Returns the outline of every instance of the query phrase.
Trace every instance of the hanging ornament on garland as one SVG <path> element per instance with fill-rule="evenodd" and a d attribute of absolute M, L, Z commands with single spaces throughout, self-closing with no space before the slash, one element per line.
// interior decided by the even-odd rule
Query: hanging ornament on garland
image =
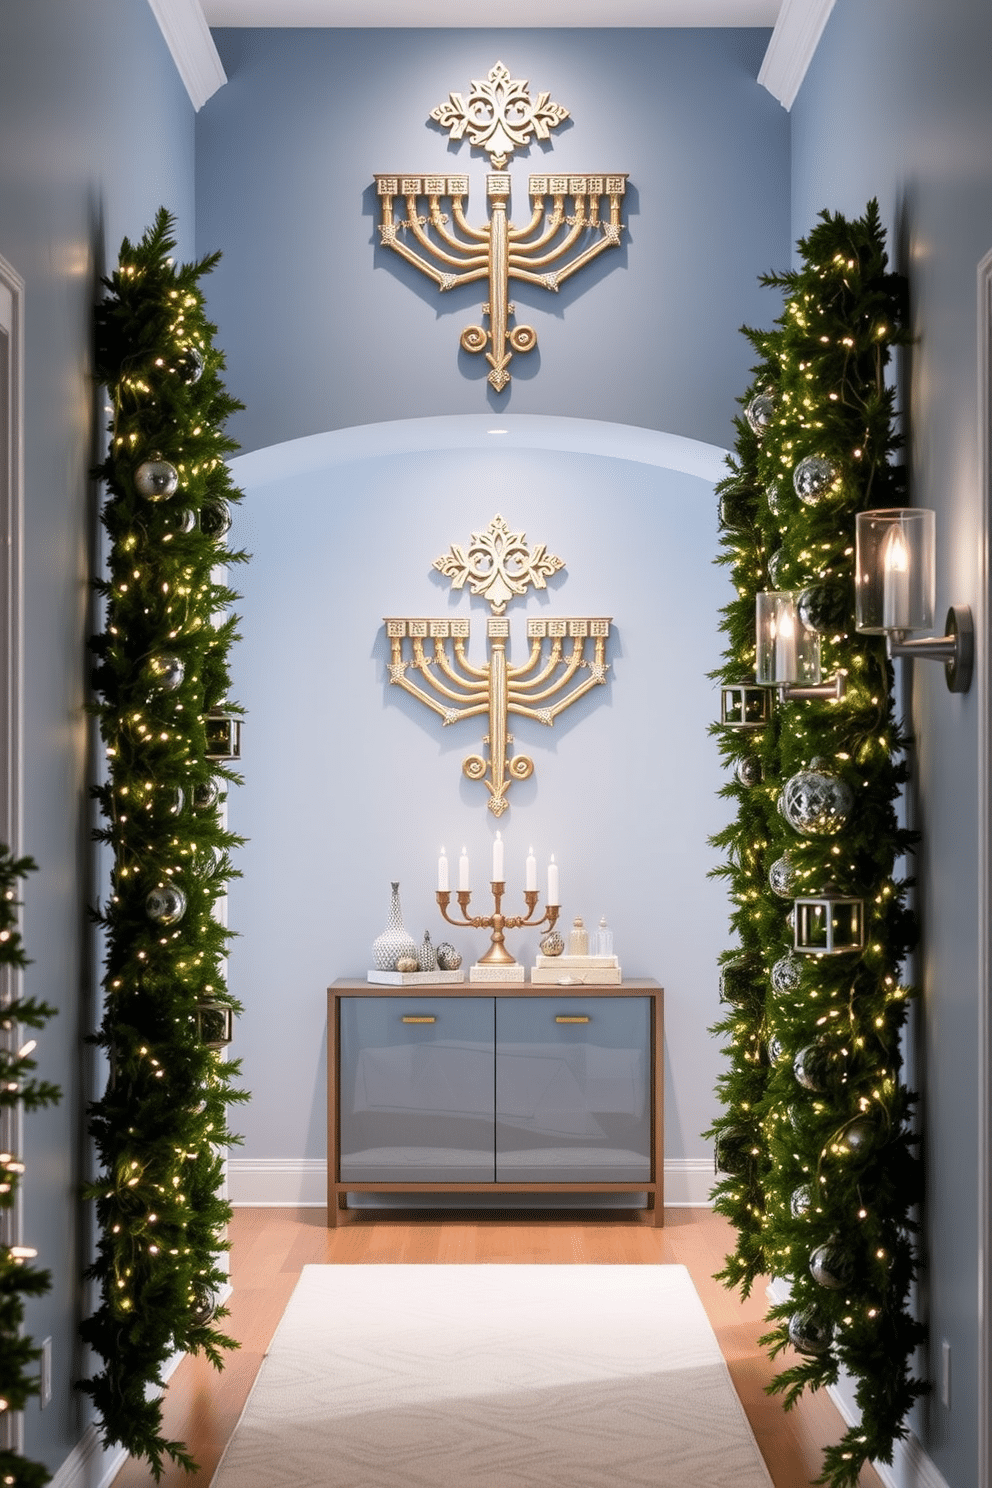
<path fill-rule="evenodd" d="M 157 452 L 137 466 L 134 475 L 135 487 L 140 495 L 153 502 L 161 501 L 172 497 L 177 492 L 179 485 L 179 471 Z"/>
<path fill-rule="evenodd" d="M 833 1326 L 829 1321 L 819 1316 L 811 1310 L 793 1314 L 788 1321 L 788 1340 L 798 1352 L 806 1355 L 821 1356 L 829 1352 L 833 1336 Z"/>
<path fill-rule="evenodd" d="M 757 393 L 748 403 L 745 410 L 745 416 L 750 427 L 754 434 L 760 439 L 771 424 L 775 413 L 775 403 L 773 397 L 765 393 Z"/>
<path fill-rule="evenodd" d="M 759 785 L 762 779 L 762 769 L 760 760 L 753 757 L 742 757 L 735 765 L 735 777 L 739 784 L 749 789 Z"/>
<path fill-rule="evenodd" d="M 782 794 L 782 815 L 796 831 L 805 836 L 833 836 L 840 832 L 846 824 L 854 805 L 854 797 L 850 787 L 841 779 L 818 767 L 820 761 L 815 761 L 810 769 L 798 773 L 787 781 Z"/>
<path fill-rule="evenodd" d="M 841 470 L 832 460 L 819 456 L 807 456 L 796 466 L 793 476 L 793 487 L 800 500 L 808 506 L 813 506 L 829 495 L 838 495 L 841 484 Z"/>
<path fill-rule="evenodd" d="M 786 899 L 793 899 L 797 873 L 795 863 L 788 853 L 784 853 L 781 857 L 775 860 L 771 866 L 768 877 L 770 887 L 775 894 Z"/>

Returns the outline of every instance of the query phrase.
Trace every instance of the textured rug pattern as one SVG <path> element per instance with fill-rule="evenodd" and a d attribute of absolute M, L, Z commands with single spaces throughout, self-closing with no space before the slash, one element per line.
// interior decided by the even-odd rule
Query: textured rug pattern
<path fill-rule="evenodd" d="M 213 1483 L 215 1488 L 771 1488 L 771 1483 L 689 1273 L 682 1266 L 535 1265 L 309 1265 L 300 1278 Z"/>

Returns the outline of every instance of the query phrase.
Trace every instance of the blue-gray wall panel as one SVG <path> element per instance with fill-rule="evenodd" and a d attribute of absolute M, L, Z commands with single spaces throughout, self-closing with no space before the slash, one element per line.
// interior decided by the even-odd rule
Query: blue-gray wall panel
<path fill-rule="evenodd" d="M 104 0 L 87 6 L 58 0 L 33 0 L 30 5 L 4 5 L 0 22 L 0 252 L 25 279 L 24 735 L 25 739 L 23 846 L 40 864 L 25 886 L 23 928 L 30 957 L 25 990 L 57 1006 L 60 1014 L 39 1037 L 39 1073 L 64 1087 L 61 1106 L 26 1117 L 25 1239 L 55 1276 L 52 1293 L 28 1303 L 27 1327 L 34 1338 L 53 1337 L 53 1402 L 42 1414 L 35 1400 L 26 1411 L 26 1451 L 57 1470 L 80 1437 L 84 1403 L 72 1386 L 81 1369 L 76 1330 L 83 1302 L 80 1276 L 87 1242 L 78 1195 L 83 1169 L 81 1134 L 87 1094 L 82 1037 L 93 1026 L 95 953 L 85 907 L 94 890 L 90 869 L 87 728 L 82 711 L 88 670 L 84 641 L 91 627 L 89 582 L 95 539 L 95 498 L 88 474 L 97 454 L 97 427 L 105 422 L 91 379 L 92 303 L 123 234 L 139 237 L 161 203 L 179 214 L 185 256 L 193 253 L 193 111 L 146 0 Z"/>
<path fill-rule="evenodd" d="M 984 557 L 976 540 L 982 521 L 977 414 L 976 267 L 992 245 L 992 92 L 988 83 L 992 14 L 986 0 L 947 0 L 938 7 L 921 0 L 838 0 L 793 112 L 793 236 L 808 232 L 821 206 L 856 216 L 875 194 L 890 230 L 896 265 L 910 275 L 914 342 L 901 367 L 901 395 L 911 411 L 908 427 L 913 502 L 937 509 L 939 615 L 951 601 L 984 608 Z M 924 940 L 919 961 L 923 1000 L 917 1060 L 922 1088 L 928 1199 L 922 1291 L 932 1345 L 923 1367 L 938 1380 L 942 1340 L 952 1346 L 953 1392 L 950 1411 L 933 1398 L 916 1425 L 950 1488 L 968 1488 L 976 1481 L 977 1151 L 977 1090 L 977 1007 L 989 990 L 978 983 L 977 822 L 977 694 L 950 696 L 938 668 L 920 664 L 911 678 L 908 700 L 917 747 L 914 793 L 923 843 L 916 865 Z"/>
<path fill-rule="evenodd" d="M 788 118 L 755 81 L 767 38 L 765 31 L 386 31 L 219 31 L 216 38 L 230 79 L 197 119 L 197 206 L 200 243 L 225 249 L 211 300 L 234 383 L 250 408 L 231 425 L 246 450 L 321 430 L 389 419 L 496 410 L 617 420 L 724 444 L 751 356 L 736 328 L 775 316 L 777 297 L 756 284 L 758 274 L 788 259 Z M 510 161 L 516 222 L 527 220 L 526 179 L 533 170 L 627 171 L 628 239 L 554 294 L 513 283 L 510 295 L 538 333 L 539 350 L 513 359 L 513 382 L 503 395 L 486 387 L 484 360 L 458 351 L 462 327 L 479 321 L 485 283 L 439 295 L 433 284 L 376 242 L 374 172 L 458 170 L 470 173 L 469 221 L 482 221 L 488 157 L 425 126 L 431 109 L 499 61 L 570 109 L 572 118 L 547 147 L 536 145 Z"/>

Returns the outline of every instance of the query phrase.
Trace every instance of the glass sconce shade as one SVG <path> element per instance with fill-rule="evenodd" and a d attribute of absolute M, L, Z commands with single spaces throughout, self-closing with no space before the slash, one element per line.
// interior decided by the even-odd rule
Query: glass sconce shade
<path fill-rule="evenodd" d="M 826 889 L 822 893 L 795 899 L 794 949 L 802 954 L 833 955 L 861 951 L 865 944 L 865 905 L 862 899 L 840 895 L 832 889 Z"/>
<path fill-rule="evenodd" d="M 856 586 L 857 628 L 860 633 L 881 634 L 895 631 L 928 630 L 933 628 L 935 585 L 935 512 L 920 508 L 892 508 L 858 513 L 856 521 Z"/>
<path fill-rule="evenodd" d="M 756 595 L 756 681 L 763 686 L 790 684 L 817 685 L 820 681 L 820 644 L 818 635 L 804 626 L 798 615 L 796 594 L 790 591 L 763 591 Z"/>
<path fill-rule="evenodd" d="M 771 719 L 771 693 L 764 687 L 746 683 L 722 688 L 721 697 L 721 722 L 724 726 L 742 729 L 755 729 L 764 727 Z"/>

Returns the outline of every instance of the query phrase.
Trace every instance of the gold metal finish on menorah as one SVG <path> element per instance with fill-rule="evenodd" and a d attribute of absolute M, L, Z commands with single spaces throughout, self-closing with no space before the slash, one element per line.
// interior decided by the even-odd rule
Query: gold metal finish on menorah
<path fill-rule="evenodd" d="M 488 916 L 469 916 L 468 909 L 472 892 L 460 889 L 456 895 L 462 916 L 460 920 L 452 918 L 447 911 L 451 896 L 449 891 L 436 890 L 436 898 L 443 917 L 448 923 L 458 927 L 487 928 L 492 930 L 490 948 L 479 960 L 477 965 L 499 971 L 518 964 L 506 948 L 504 932 L 507 928 L 533 927 L 547 924 L 549 930 L 554 928 L 559 912 L 559 905 L 546 905 L 539 920 L 532 918 L 540 897 L 538 890 L 524 890 L 526 909 L 525 915 L 504 916 L 500 910 L 505 892 L 505 882 L 494 880 L 489 884 L 494 900 L 494 913 Z"/>
<path fill-rule="evenodd" d="M 530 756 L 509 754 L 514 740 L 508 728 L 509 715 L 530 718 L 550 728 L 558 716 L 594 687 L 605 684 L 609 667 L 605 651 L 612 617 L 528 618 L 529 655 L 517 666 L 506 655 L 511 623 L 501 613 L 511 598 L 524 595 L 528 587 L 546 588 L 546 577 L 565 565 L 542 544 L 529 549 L 524 532 L 513 532 L 498 515 L 485 532 L 473 533 L 467 551 L 456 545 L 433 566 L 451 578 L 455 589 L 469 582 L 474 593 L 486 598 L 495 613 L 486 621 L 490 655 L 486 665 L 474 665 L 467 656 L 470 620 L 458 618 L 386 618 L 384 622 L 390 643 L 389 679 L 438 714 L 446 726 L 477 716 L 488 716 L 489 732 L 482 738 L 489 757 L 473 753 L 462 762 L 463 775 L 487 785 L 489 810 L 498 817 L 506 811 L 509 785 L 533 775 L 534 763 Z"/>
<path fill-rule="evenodd" d="M 487 176 L 488 222 L 477 228 L 469 224 L 464 211 L 470 183 L 466 174 L 375 174 L 380 210 L 379 239 L 438 285 L 441 292 L 482 279 L 488 282 L 489 297 L 481 309 L 490 326 L 470 325 L 461 333 L 461 346 L 468 353 L 484 353 L 490 365 L 488 381 L 497 392 L 504 390 L 512 377 L 508 369 L 513 353 L 526 353 L 537 345 L 537 332 L 527 324 L 509 325 L 516 309 L 508 294 L 511 279 L 553 291 L 606 249 L 620 246 L 623 231 L 622 205 L 627 179 L 626 173 L 543 173 L 529 176 L 530 220 L 516 227 L 507 217 L 512 181 L 503 168 L 513 150 L 528 145 L 532 134 L 544 141 L 569 115 L 544 92 L 532 102 L 526 81 L 513 79 L 500 61 L 484 80 L 474 80 L 467 103 L 457 92 L 430 114 L 457 141 L 467 132 L 471 145 L 488 151 L 495 171 Z"/>

